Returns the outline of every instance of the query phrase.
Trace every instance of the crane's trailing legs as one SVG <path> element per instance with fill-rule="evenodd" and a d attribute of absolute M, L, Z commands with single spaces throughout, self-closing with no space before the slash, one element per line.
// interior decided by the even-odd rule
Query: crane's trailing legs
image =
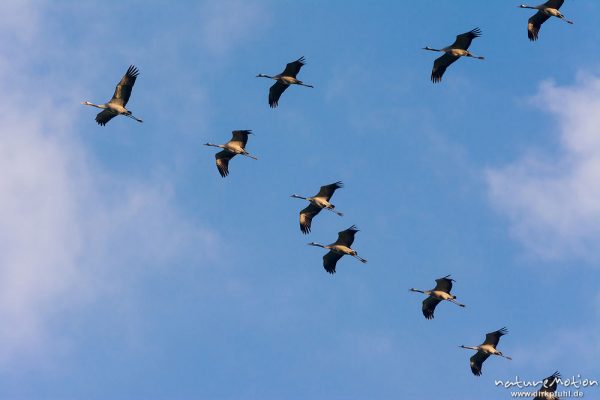
<path fill-rule="evenodd" d="M 142 120 L 137 118 L 130 113 L 131 114 L 124 114 L 124 115 L 133 119 L 138 122 L 142 123 L 144 121 Z"/>
<path fill-rule="evenodd" d="M 241 154 L 247 157 L 251 158 L 255 160 L 259 160 L 258 159 L 257 157 L 252 155 L 249 153 L 243 153 Z"/>
<path fill-rule="evenodd" d="M 367 260 L 359 256 L 357 255 L 359 254 L 355 254 L 352 256 L 356 258 L 363 263 L 367 263 Z"/>

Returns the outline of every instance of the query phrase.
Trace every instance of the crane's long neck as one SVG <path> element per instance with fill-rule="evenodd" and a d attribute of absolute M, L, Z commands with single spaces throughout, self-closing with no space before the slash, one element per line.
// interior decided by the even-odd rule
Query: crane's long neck
<path fill-rule="evenodd" d="M 536 9 L 541 9 L 537 7 L 540 7 L 538 6 L 533 6 L 525 5 L 526 4 L 518 6 L 521 8 Z"/>
<path fill-rule="evenodd" d="M 327 246 L 314 242 L 311 242 L 307 244 L 313 246 L 317 247 L 326 248 L 327 248 Z"/>
<path fill-rule="evenodd" d="M 437 49 L 431 48 L 427 46 L 422 49 L 432 51 L 438 52 L 442 52 L 445 50 L 439 49 Z"/>
<path fill-rule="evenodd" d="M 307 197 L 303 197 L 296 194 L 292 194 L 290 197 L 302 199 L 307 200 L 309 199 Z"/>
<path fill-rule="evenodd" d="M 261 77 L 271 79 L 276 79 L 275 77 L 264 74 L 258 74 L 257 77 Z"/>
<path fill-rule="evenodd" d="M 209 146 L 221 148 L 224 148 L 224 145 L 214 144 L 210 143 L 206 143 L 203 145 Z"/>
<path fill-rule="evenodd" d="M 413 288 L 411 288 L 410 291 L 417 292 L 425 294 L 429 294 L 425 291 Z"/>
<path fill-rule="evenodd" d="M 458 346 L 464 349 L 467 349 L 479 351 L 479 347 L 477 346 L 468 346 L 460 345 L 462 346 Z"/>
<path fill-rule="evenodd" d="M 101 104 L 101 105 L 96 104 L 86 101 L 84 102 L 81 103 L 81 104 L 89 106 L 91 106 L 102 109 L 107 109 L 107 106 L 105 104 Z"/>

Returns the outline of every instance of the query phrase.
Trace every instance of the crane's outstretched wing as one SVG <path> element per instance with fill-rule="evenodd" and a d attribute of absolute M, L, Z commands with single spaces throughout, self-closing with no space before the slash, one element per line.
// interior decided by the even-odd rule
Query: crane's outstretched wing
<path fill-rule="evenodd" d="M 529 18 L 527 27 L 528 33 L 528 38 L 532 41 L 536 41 L 538 38 L 538 34 L 542 24 L 551 17 L 542 11 L 540 10 L 535 14 Z"/>
<path fill-rule="evenodd" d="M 102 126 L 106 125 L 107 121 L 108 122 L 117 115 L 112 111 L 108 109 L 104 109 L 104 110 L 97 114 L 96 118 L 95 119 L 98 124 Z"/>
<path fill-rule="evenodd" d="M 234 130 L 236 131 L 232 131 L 232 138 L 229 142 L 238 142 L 242 148 L 245 148 L 248 138 L 248 134 L 252 134 L 251 130 Z"/>
<path fill-rule="evenodd" d="M 434 280 L 436 281 L 436 285 L 434 289 L 432 290 L 447 292 L 445 293 L 450 293 L 450 292 L 452 288 L 452 283 L 454 280 L 450 278 L 449 279 L 450 275 Z"/>
<path fill-rule="evenodd" d="M 338 233 L 338 238 L 336 242 L 334 243 L 337 245 L 341 245 L 349 247 L 353 244 L 355 234 L 359 231 L 354 224 L 351 227 L 345 230 Z"/>
<path fill-rule="evenodd" d="M 127 103 L 129 99 L 134 85 L 139 72 L 135 66 L 131 65 L 128 69 L 126 73 L 116 87 L 114 94 L 110 102 L 122 105 L 124 107 Z"/>
<path fill-rule="evenodd" d="M 473 39 L 481 36 L 481 31 L 478 27 L 472 30 L 461 34 L 456 36 L 455 42 L 450 46 L 451 48 L 467 50 L 469 47 Z"/>
<path fill-rule="evenodd" d="M 479 351 L 471 357 L 470 358 L 470 364 L 471 370 L 474 375 L 479 376 L 482 374 L 482 365 L 485 360 L 489 357 L 489 354 Z"/>
<path fill-rule="evenodd" d="M 229 173 L 228 166 L 229 162 L 236 154 L 227 150 L 223 150 L 215 154 L 216 164 L 217 168 L 219 172 L 222 177 L 226 177 Z"/>
<path fill-rule="evenodd" d="M 504 327 L 494 332 L 487 333 L 486 336 L 485 340 L 483 344 L 489 344 L 495 347 L 498 345 L 501 336 L 506 335 L 509 331 Z"/>
<path fill-rule="evenodd" d="M 343 183 L 340 181 L 327 185 L 321 186 L 320 190 L 319 191 L 315 197 L 318 197 L 325 198 L 328 202 L 332 196 L 337 189 L 343 187 Z"/>
<path fill-rule="evenodd" d="M 323 256 L 323 264 L 324 268 L 328 273 L 333 274 L 336 272 L 336 264 L 340 258 L 344 255 L 331 251 L 328 252 L 328 253 Z"/>
<path fill-rule="evenodd" d="M 296 78 L 297 75 L 302 67 L 303 66 L 305 65 L 305 61 L 304 57 L 301 57 L 297 60 L 287 64 L 285 70 L 279 75 L 286 76 L 290 76 L 294 78 Z"/>
<path fill-rule="evenodd" d="M 459 57 L 455 56 L 445 53 L 445 54 L 436 59 L 433 66 L 431 76 L 431 81 L 435 83 L 440 82 L 444 73 L 446 70 L 446 68 L 456 61 Z"/>
<path fill-rule="evenodd" d="M 548 0 L 544 5 L 545 7 L 558 9 L 563 5 L 564 1 L 565 0 Z"/>
<path fill-rule="evenodd" d="M 285 84 L 278 80 L 275 84 L 270 87 L 269 94 L 269 105 L 272 109 L 278 106 L 278 102 L 281 95 L 289 86 L 290 85 Z"/>
<path fill-rule="evenodd" d="M 426 319 L 434 319 L 434 315 L 435 307 L 442 301 L 438 299 L 431 296 L 427 297 L 422 303 L 422 312 Z"/>
<path fill-rule="evenodd" d="M 555 371 L 552 375 L 544 379 L 542 386 L 538 391 L 539 395 L 532 400 L 545 400 L 552 399 L 559 400 L 558 398 L 549 396 L 550 393 L 555 393 L 557 389 L 558 385 L 558 379 L 562 377 L 559 372 Z M 544 393 L 545 395 L 541 394 Z"/>
<path fill-rule="evenodd" d="M 306 234 L 310 233 L 312 220 L 322 209 L 311 203 L 307 207 L 300 211 L 300 228 L 302 233 Z"/>

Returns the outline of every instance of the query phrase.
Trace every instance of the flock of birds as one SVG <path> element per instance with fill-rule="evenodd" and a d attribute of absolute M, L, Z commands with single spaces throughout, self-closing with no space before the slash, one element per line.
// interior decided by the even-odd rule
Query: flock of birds
<path fill-rule="evenodd" d="M 104 104 L 96 104 L 86 101 L 82 104 L 102 109 L 95 119 L 99 125 L 104 126 L 114 117 L 122 115 L 141 123 L 142 120 L 134 116 L 126 107 L 139 72 L 132 64 L 118 84 L 110 101 Z M 477 28 L 457 36 L 455 42 L 449 46 L 439 49 L 424 46 L 425 50 L 445 53 L 434 61 L 430 80 L 435 83 L 440 82 L 447 68 L 461 57 L 467 57 L 484 60 L 484 56 L 477 56 L 468 51 L 473 39 L 481 37 L 481 30 Z M 308 206 L 301 210 L 299 215 L 300 229 L 303 234 L 310 234 L 313 218 L 324 210 L 343 216 L 330 201 L 336 190 L 344 187 L 341 181 L 322 186 L 315 196 L 305 197 L 294 194 L 290 196 L 309 201 Z M 311 242 L 307 244 L 329 250 L 323 257 L 323 268 L 332 275 L 336 272 L 336 264 L 345 255 L 351 256 L 365 264 L 367 260 L 359 256 L 356 250 L 351 248 L 358 229 L 354 225 L 338 233 L 338 238 L 334 243 L 327 245 Z M 255 156 L 247 152 L 246 147 L 251 130 L 234 130 L 230 140 L 224 144 L 205 143 L 206 146 L 218 147 L 223 150 L 215 154 L 216 166 L 221 176 L 226 177 L 229 173 L 229 162 L 236 154 L 257 160 Z M 277 108 L 281 96 L 290 85 L 314 87 L 296 79 L 306 60 L 302 57 L 287 64 L 283 72 L 273 76 L 262 74 L 255 76 L 275 80 L 269 91 L 268 103 L 271 108 Z M 428 296 L 422 303 L 422 313 L 427 320 L 433 319 L 436 306 L 443 301 L 451 302 L 461 307 L 466 306 L 456 301 L 456 296 L 451 293 L 454 280 L 448 275 L 435 280 L 437 285 L 431 290 L 418 290 L 411 287 L 410 291 L 422 293 Z M 481 376 L 483 362 L 492 355 L 512 359 L 496 349 L 501 337 L 509 332 L 505 327 L 493 332 L 487 333 L 484 342 L 477 346 L 458 346 L 476 352 L 470 359 L 470 369 L 475 376 Z M 535 14 L 529 18 L 527 27 L 528 37 L 531 41 L 536 41 L 542 24 L 550 18 L 555 17 L 571 24 L 559 10 L 565 0 L 549 0 L 538 6 L 521 5 L 517 7 L 538 10 Z M 543 380 L 543 385 L 535 399 L 552 398 L 557 387 L 557 379 L 561 377 L 558 371 Z"/>

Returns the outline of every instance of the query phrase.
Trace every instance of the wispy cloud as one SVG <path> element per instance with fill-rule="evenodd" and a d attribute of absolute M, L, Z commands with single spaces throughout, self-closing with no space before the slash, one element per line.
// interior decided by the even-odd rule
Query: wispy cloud
<path fill-rule="evenodd" d="M 82 312 L 90 305 L 109 295 L 127 297 L 127 284 L 139 276 L 181 260 L 193 261 L 200 267 L 218 245 L 218 238 L 209 231 L 186 219 L 176 204 L 173 189 L 166 179 L 137 180 L 106 171 L 96 162 L 94 156 L 79 139 L 81 135 L 72 115 L 73 104 L 77 104 L 77 87 L 82 84 L 73 79 L 70 86 L 52 82 L 53 71 L 45 71 L 43 79 L 32 68 L 48 44 L 37 30 L 14 35 L 13 41 L 0 49 L 0 60 L 12 60 L 0 67 L 0 88 L 5 95 L 0 100 L 0 203 L 0 365 L 14 368 L 18 361 L 36 360 L 31 365 L 40 365 L 41 356 L 57 347 L 51 328 L 65 313 Z M 40 7 L 15 5 L 18 11 L 35 19 L 43 11 Z M 61 52 L 60 48 L 54 47 L 53 52 Z"/>
<path fill-rule="evenodd" d="M 547 112 L 555 120 L 556 134 L 560 135 L 560 147 L 556 155 L 533 152 L 524 155 L 518 160 L 508 165 L 487 170 L 487 179 L 491 200 L 500 211 L 508 215 L 514 236 L 536 255 L 546 259 L 553 259 L 571 256 L 586 259 L 598 259 L 597 244 L 600 239 L 600 155 L 600 137 L 598 129 L 600 125 L 600 77 L 580 73 L 575 84 L 568 86 L 559 86 L 551 82 L 545 82 L 540 86 L 539 93 L 532 99 L 534 104 Z"/>

